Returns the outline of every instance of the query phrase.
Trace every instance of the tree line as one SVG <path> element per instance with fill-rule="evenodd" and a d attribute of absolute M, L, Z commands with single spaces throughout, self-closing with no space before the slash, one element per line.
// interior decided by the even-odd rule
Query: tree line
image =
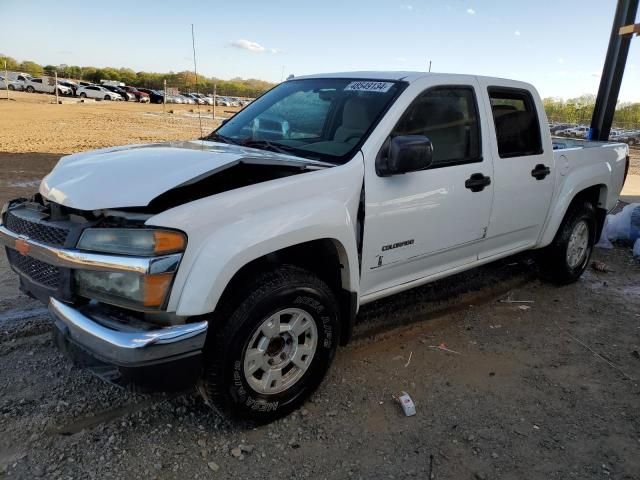
<path fill-rule="evenodd" d="M 35 77 L 47 75 L 53 76 L 56 71 L 59 78 L 81 80 L 98 83 L 102 80 L 114 80 L 123 82 L 128 85 L 153 89 L 163 89 L 165 79 L 167 86 L 190 92 L 196 91 L 207 94 L 213 93 L 215 87 L 218 95 L 244 97 L 256 97 L 275 85 L 272 83 L 257 79 L 250 79 L 234 78 L 230 80 L 223 80 L 213 77 L 197 76 L 197 83 L 195 72 L 187 71 L 163 73 L 136 71 L 126 68 L 116 68 L 110 67 L 100 68 L 89 66 L 84 67 L 69 65 L 41 65 L 32 61 L 24 61 L 20 62 L 11 57 L 0 55 L 0 68 L 4 68 L 4 64 L 6 60 L 7 70 L 27 73 Z"/>
<path fill-rule="evenodd" d="M 550 122 L 590 125 L 596 99 L 595 95 L 588 94 L 566 100 L 559 98 L 545 98 L 543 101 L 544 107 Z M 632 130 L 640 128 L 640 103 L 624 102 L 618 102 L 614 116 L 613 127 Z"/>

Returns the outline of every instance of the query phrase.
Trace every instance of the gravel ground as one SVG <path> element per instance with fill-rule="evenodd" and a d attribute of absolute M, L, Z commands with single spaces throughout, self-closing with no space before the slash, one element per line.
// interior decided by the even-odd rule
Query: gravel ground
<path fill-rule="evenodd" d="M 55 348 L 50 338 L 51 320 L 40 304 L 17 292 L 17 279 L 0 255 L 0 477 L 68 479 L 275 478 L 422 478 L 447 479 L 640 479 L 640 265 L 632 257 L 628 245 L 597 251 L 594 257 L 610 266 L 609 274 L 589 270 L 579 283 L 560 288 L 538 282 L 534 266 L 526 255 L 509 259 L 362 307 L 354 343 L 340 350 L 326 380 L 301 410 L 269 426 L 232 424 L 211 411 L 194 391 L 171 396 L 134 394 L 115 388 L 74 367 Z M 198 130 L 188 116 L 168 118 L 145 114 L 161 107 L 125 104 L 48 106 L 45 95 L 35 95 L 0 106 L 0 165 L 0 201 L 31 194 L 62 153 L 121 143 L 197 137 Z M 406 390 L 416 402 L 417 416 L 405 418 L 392 396 Z M 502 303 L 505 298 L 528 300 L 532 303 Z M 458 354 L 431 348 L 443 344 Z M 632 170 L 640 168 L 640 158 L 635 155 Z"/>

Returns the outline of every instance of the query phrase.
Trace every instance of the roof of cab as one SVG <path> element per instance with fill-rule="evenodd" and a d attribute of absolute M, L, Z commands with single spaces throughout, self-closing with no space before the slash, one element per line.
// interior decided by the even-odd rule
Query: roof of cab
<path fill-rule="evenodd" d="M 354 72 L 343 72 L 306 75 L 292 78 L 293 80 L 315 78 L 343 78 L 358 79 L 381 80 L 393 80 L 397 81 L 402 80 L 409 82 L 429 74 L 427 72 L 407 71 L 356 71 Z"/>

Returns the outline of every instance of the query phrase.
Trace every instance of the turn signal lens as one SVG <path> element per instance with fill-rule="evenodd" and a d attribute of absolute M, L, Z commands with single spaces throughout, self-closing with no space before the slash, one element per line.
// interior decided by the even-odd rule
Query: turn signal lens
<path fill-rule="evenodd" d="M 173 273 L 163 273 L 165 274 L 148 275 L 144 277 L 143 285 L 144 297 L 144 307 L 154 307 L 158 308 L 162 306 L 165 300 L 166 295 L 169 290 L 173 277 Z"/>
<path fill-rule="evenodd" d="M 184 250 L 185 246 L 185 237 L 182 233 L 171 231 L 158 230 L 153 232 L 154 240 L 154 253 L 159 254 L 169 253 Z"/>

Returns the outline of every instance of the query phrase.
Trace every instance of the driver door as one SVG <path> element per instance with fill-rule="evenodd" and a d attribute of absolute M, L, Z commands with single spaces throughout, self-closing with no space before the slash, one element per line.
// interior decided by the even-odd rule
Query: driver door
<path fill-rule="evenodd" d="M 373 299 L 390 290 L 402 290 L 405 284 L 422 280 L 476 261 L 480 243 L 484 238 L 488 227 L 493 196 L 493 171 L 486 129 L 481 127 L 481 99 L 475 77 L 462 77 L 462 84 L 423 86 L 414 94 L 415 98 L 402 114 L 389 135 L 424 135 L 431 140 L 433 148 L 433 163 L 428 169 L 386 177 L 377 176 L 373 163 L 375 158 L 366 158 L 365 188 L 366 202 L 363 243 L 361 295 Z"/>

